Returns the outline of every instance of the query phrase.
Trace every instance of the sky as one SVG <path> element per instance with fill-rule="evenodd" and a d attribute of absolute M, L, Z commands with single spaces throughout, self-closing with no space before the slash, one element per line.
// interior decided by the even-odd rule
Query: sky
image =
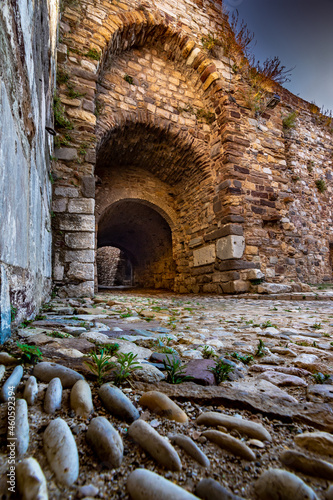
<path fill-rule="evenodd" d="M 333 0 L 279 0 L 275 3 L 271 0 L 223 0 L 224 5 L 231 11 L 237 8 L 239 15 L 239 20 L 244 19 L 250 31 L 254 32 L 257 43 L 252 50 L 257 60 L 263 61 L 268 57 L 279 56 L 282 64 L 288 69 L 296 66 L 291 75 L 291 81 L 284 84 L 291 92 L 310 102 L 315 102 L 321 109 L 322 105 L 325 110 L 333 110 Z"/>

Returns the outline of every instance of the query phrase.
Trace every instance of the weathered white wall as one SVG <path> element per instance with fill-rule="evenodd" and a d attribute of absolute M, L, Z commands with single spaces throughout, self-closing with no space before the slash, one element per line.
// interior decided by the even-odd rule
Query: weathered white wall
<path fill-rule="evenodd" d="M 17 321 L 31 317 L 50 292 L 51 282 L 51 218 L 50 209 L 51 199 L 50 156 L 52 152 L 52 138 L 44 128 L 52 125 L 52 107 L 55 72 L 55 53 L 57 32 L 58 0 L 3 0 L 1 4 L 0 19 L 0 253 L 1 275 L 1 336 L 2 342 L 10 333 L 10 320 L 11 306 Z"/>

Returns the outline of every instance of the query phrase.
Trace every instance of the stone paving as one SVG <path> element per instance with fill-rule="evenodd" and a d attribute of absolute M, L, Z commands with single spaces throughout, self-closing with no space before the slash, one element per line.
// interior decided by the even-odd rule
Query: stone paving
<path fill-rule="evenodd" d="M 317 292 L 288 300 L 259 297 L 246 298 L 180 295 L 150 291 L 118 291 L 102 291 L 92 299 L 54 299 L 46 305 L 34 321 L 22 324 L 0 354 L 1 375 L 6 381 L 1 390 L 1 474 L 6 472 L 6 447 L 8 386 L 16 386 L 16 420 L 22 422 L 16 431 L 17 473 L 17 479 L 22 498 L 48 498 L 54 499 L 67 498 L 161 498 L 287 498 L 310 498 L 333 499 L 333 461 L 333 315 L 332 292 Z M 24 350 L 29 354 L 29 349 L 17 346 L 17 341 L 22 345 L 39 348 L 42 357 L 33 364 L 18 362 Z M 98 380 L 95 360 L 102 350 L 107 364 L 113 363 Z M 135 357 L 128 377 L 122 375 L 122 360 L 130 358 L 132 352 Z M 30 481 L 35 476 L 35 496 L 28 493 Z M 9 498 L 3 478 L 0 491 Z"/>

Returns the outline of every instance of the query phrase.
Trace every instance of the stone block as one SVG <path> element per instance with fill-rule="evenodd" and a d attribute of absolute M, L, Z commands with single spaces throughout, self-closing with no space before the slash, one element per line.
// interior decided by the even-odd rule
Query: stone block
<path fill-rule="evenodd" d="M 57 199 L 53 200 L 52 207 L 53 211 L 58 213 L 59 212 L 66 212 L 67 200 L 66 198 L 60 198 L 62 199 Z"/>
<path fill-rule="evenodd" d="M 64 266 L 63 266 L 59 264 L 55 264 L 53 268 L 53 279 L 56 281 L 62 281 L 64 276 Z"/>
<path fill-rule="evenodd" d="M 95 241 L 95 233 L 93 232 L 87 233 L 89 232 L 80 232 L 76 233 L 69 233 L 65 234 L 65 242 L 68 247 L 72 249 L 94 249 Z"/>
<path fill-rule="evenodd" d="M 256 280 L 265 278 L 265 277 L 264 273 L 260 272 L 262 271 L 258 269 L 252 269 L 248 271 L 247 272 L 247 279 L 250 280 Z"/>
<path fill-rule="evenodd" d="M 94 264 L 86 263 L 75 262 L 71 262 L 69 266 L 69 269 L 67 275 L 68 278 L 71 279 L 83 281 L 89 281 L 94 280 Z"/>
<path fill-rule="evenodd" d="M 95 180 L 93 176 L 83 176 L 82 179 L 82 193 L 84 197 L 89 198 L 94 198 L 95 196 Z"/>
<path fill-rule="evenodd" d="M 242 258 L 244 252 L 245 246 L 245 240 L 243 236 L 229 235 L 219 239 L 216 243 L 216 253 L 218 258 L 222 260 L 235 259 Z"/>
<path fill-rule="evenodd" d="M 194 265 L 194 267 L 196 267 L 209 264 L 214 262 L 216 257 L 216 253 L 215 246 L 216 245 L 212 244 L 193 251 Z"/>
<path fill-rule="evenodd" d="M 213 275 L 213 282 L 221 283 L 222 282 L 228 282 L 233 280 L 237 280 L 241 277 L 240 276 L 239 272 L 235 271 L 230 271 L 228 272 L 215 272 Z"/>
<path fill-rule="evenodd" d="M 274 283 L 263 283 L 259 285 L 258 286 L 258 293 L 265 293 L 269 294 L 282 293 L 288 293 L 292 291 L 292 287 L 289 285 Z"/>
<path fill-rule="evenodd" d="M 95 254 L 94 250 L 70 250 L 65 252 L 65 262 L 76 262 L 93 263 L 95 258 Z"/>
<path fill-rule="evenodd" d="M 199 245 L 203 243 L 203 238 L 201 237 L 197 237 L 199 238 L 195 238 L 191 240 L 190 239 L 189 246 L 191 248 L 192 248 Z"/>
<path fill-rule="evenodd" d="M 86 281 L 84 282 L 76 285 L 72 284 L 71 285 L 67 285 L 63 290 L 67 297 L 93 297 L 94 295 L 94 281 Z"/>
<path fill-rule="evenodd" d="M 79 195 L 79 190 L 73 187 L 61 186 L 57 186 L 54 192 L 55 196 L 68 197 L 72 198 L 80 196 Z"/>
<path fill-rule="evenodd" d="M 70 200 L 68 206 L 68 212 L 70 213 L 83 214 L 92 214 L 94 213 L 95 201 L 94 199 L 85 198 L 83 199 L 78 199 Z"/>
<path fill-rule="evenodd" d="M 72 161 L 76 159 L 77 159 L 77 150 L 74 148 L 55 148 L 54 153 L 55 157 L 59 160 L 68 161 Z"/>
<path fill-rule="evenodd" d="M 243 227 L 237 224 L 226 224 L 226 225 L 205 235 L 204 238 L 205 241 L 210 241 L 215 240 L 222 237 L 232 235 L 243 236 Z"/>
<path fill-rule="evenodd" d="M 67 58 L 67 45 L 60 43 L 58 43 L 57 50 L 57 62 L 60 63 L 66 62 Z"/>
<path fill-rule="evenodd" d="M 78 231 L 95 231 L 95 217 L 92 215 L 85 215 L 71 214 L 73 215 L 64 214 L 59 221 L 59 230 Z"/>
<path fill-rule="evenodd" d="M 221 286 L 224 293 L 243 293 L 249 291 L 250 285 L 250 283 L 246 281 L 241 280 L 237 280 L 235 281 L 231 281 L 226 283 L 222 283 Z"/>
<path fill-rule="evenodd" d="M 266 268 L 266 277 L 269 278 L 274 278 L 276 274 L 274 268 Z"/>

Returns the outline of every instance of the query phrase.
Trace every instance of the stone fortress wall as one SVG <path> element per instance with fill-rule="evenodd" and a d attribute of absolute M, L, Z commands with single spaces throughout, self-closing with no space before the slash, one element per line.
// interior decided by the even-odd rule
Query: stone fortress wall
<path fill-rule="evenodd" d="M 22 0 L 15 2 L 5 0 L 1 1 L 0 23 L 0 223 L 1 309 L 0 340 L 3 341 L 10 333 L 11 319 L 20 322 L 24 318 L 32 317 L 51 292 L 51 196 L 52 195 L 50 157 L 53 147 L 53 140 L 46 130 L 46 126 L 53 126 L 52 106 L 55 71 L 58 13 L 57 2 L 49 0 Z"/>
<path fill-rule="evenodd" d="M 59 67 L 65 77 L 59 85 L 59 95 L 66 114 L 75 129 L 67 131 L 71 141 L 56 150 L 54 206 L 55 218 L 55 259 L 54 278 L 67 295 L 92 294 L 94 285 L 94 248 L 106 244 L 106 234 L 112 230 L 112 244 L 132 254 L 145 247 L 137 265 L 137 281 L 158 287 L 164 286 L 162 274 L 167 274 L 169 287 L 180 292 L 230 293 L 266 289 L 259 281 L 293 284 L 294 289 L 302 290 L 301 282 L 332 281 L 332 264 L 329 257 L 332 244 L 332 140 L 331 125 L 324 124 L 316 107 L 280 88 L 281 104 L 256 117 L 247 98 L 252 88 L 238 70 L 239 54 L 231 54 L 222 49 L 213 55 L 203 47 L 202 37 L 225 37 L 229 27 L 219 3 L 186 1 L 138 2 L 81 1 L 76 4 L 69 2 L 62 15 L 60 25 L 62 37 L 59 47 Z M 135 212 L 134 204 L 147 206 L 163 216 L 171 228 L 172 252 L 166 258 L 153 251 L 155 238 L 165 245 L 157 217 L 140 230 L 136 249 L 129 244 L 129 236 L 123 233 L 139 230 L 133 217 L 125 214 Z M 297 113 L 294 129 L 283 129 L 283 119 L 293 112 Z M 325 191 L 319 192 L 315 181 L 324 181 Z M 121 208 L 113 215 L 113 203 L 121 203 Z M 75 99 L 69 97 L 71 87 L 79 94 Z M 121 212 L 122 228 L 115 224 Z M 144 217 L 147 222 L 150 216 L 147 208 Z"/>

